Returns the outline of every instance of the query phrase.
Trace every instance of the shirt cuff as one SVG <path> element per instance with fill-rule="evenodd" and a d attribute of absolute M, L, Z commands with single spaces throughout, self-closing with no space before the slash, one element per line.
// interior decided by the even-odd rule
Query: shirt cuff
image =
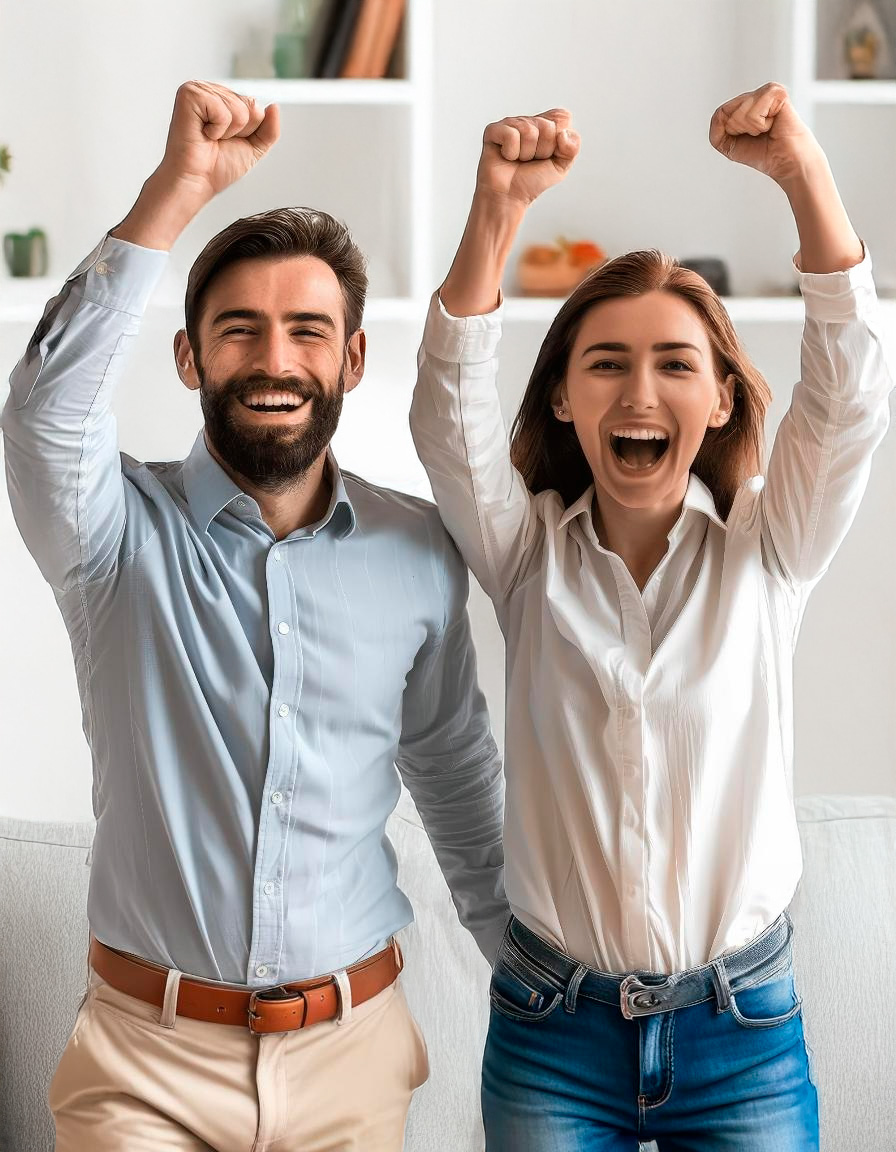
<path fill-rule="evenodd" d="M 437 291 L 431 301 L 424 331 L 423 346 L 427 355 L 451 363 L 474 363 L 488 361 L 495 356 L 501 335 L 504 306 L 502 295 L 495 310 L 487 314 L 464 317 L 455 317 L 446 312 Z"/>
<path fill-rule="evenodd" d="M 143 315 L 152 294 L 167 265 L 168 255 L 166 251 L 146 248 L 107 235 L 67 278 L 66 284 L 78 282 L 82 286 L 82 297 L 95 304 L 138 317 Z"/>
<path fill-rule="evenodd" d="M 864 255 L 862 262 L 847 270 L 828 273 L 803 273 L 794 262 L 794 266 L 799 276 L 800 289 L 805 303 L 807 318 L 825 322 L 845 322 L 867 313 L 876 306 L 877 296 L 872 274 L 872 260 L 867 248 L 863 243 Z"/>

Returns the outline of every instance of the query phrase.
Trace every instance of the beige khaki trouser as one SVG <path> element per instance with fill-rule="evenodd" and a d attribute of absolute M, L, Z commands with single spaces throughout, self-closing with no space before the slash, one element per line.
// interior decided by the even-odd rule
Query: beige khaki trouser
<path fill-rule="evenodd" d="M 49 1101 L 57 1129 L 56 1152 L 193 1152 L 400 1152 L 411 1093 L 426 1080 L 429 1071 L 425 1043 L 407 1005 L 399 981 L 360 1006 L 344 1009 L 342 1022 L 326 1021 L 302 1030 L 257 1037 L 244 1028 L 173 1017 L 170 984 L 168 1002 L 162 1010 L 121 993 L 91 973 L 89 989 L 50 1087 Z"/>

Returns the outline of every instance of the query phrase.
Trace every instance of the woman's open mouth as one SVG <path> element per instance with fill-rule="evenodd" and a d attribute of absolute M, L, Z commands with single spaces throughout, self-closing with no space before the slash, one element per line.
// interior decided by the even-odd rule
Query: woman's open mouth
<path fill-rule="evenodd" d="M 645 471 L 656 466 L 665 454 L 670 444 L 668 432 L 657 429 L 633 428 L 620 429 L 609 434 L 610 446 L 617 461 L 628 470 L 639 472 Z"/>

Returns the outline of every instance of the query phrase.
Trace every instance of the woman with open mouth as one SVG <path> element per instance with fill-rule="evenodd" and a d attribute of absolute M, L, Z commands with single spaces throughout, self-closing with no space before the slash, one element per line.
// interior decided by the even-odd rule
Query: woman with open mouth
<path fill-rule="evenodd" d="M 483 1065 L 483 1114 L 489 1152 L 635 1152 L 639 1141 L 656 1140 L 661 1152 L 808 1152 L 819 1147 L 818 1112 L 791 965 L 791 925 L 786 912 L 802 868 L 792 797 L 792 656 L 808 594 L 825 571 L 854 517 L 868 480 L 872 453 L 886 431 L 892 376 L 883 354 L 869 257 L 848 219 L 824 153 L 777 83 L 727 101 L 712 117 L 709 139 L 719 152 L 774 179 L 788 196 L 801 240 L 796 262 L 806 309 L 801 377 L 763 473 L 763 422 L 771 393 L 742 347 L 721 301 L 701 277 L 656 251 L 631 252 L 594 271 L 562 306 L 542 345 L 508 443 L 496 389 L 502 273 L 526 207 L 569 172 L 580 145 L 565 109 L 487 126 L 473 202 L 460 250 L 428 316 L 410 424 L 444 521 L 492 602 L 506 640 L 506 889 L 513 914 L 492 975 L 490 1024 Z"/>

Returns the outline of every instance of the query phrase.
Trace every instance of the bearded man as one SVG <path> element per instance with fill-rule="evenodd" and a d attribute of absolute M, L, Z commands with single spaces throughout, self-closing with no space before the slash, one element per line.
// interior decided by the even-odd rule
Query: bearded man
<path fill-rule="evenodd" d="M 20 531 L 56 597 L 71 639 L 93 767 L 96 822 L 88 910 L 91 931 L 89 988 L 49 1092 L 60 1152 L 152 1149 L 301 1152 L 400 1150 L 410 1095 L 428 1074 L 426 1049 L 397 981 L 402 959 L 393 935 L 413 918 L 384 829 L 404 780 L 417 802 L 461 917 L 491 960 L 508 919 L 502 883 L 502 774 L 477 676 L 466 611 L 467 573 L 433 506 L 341 472 L 329 448 L 345 395 L 359 384 L 364 370 L 364 260 L 345 228 L 323 212 L 286 208 L 238 221 L 211 240 L 191 270 L 175 356 L 180 380 L 199 393 L 206 424 L 184 462 L 142 464 L 118 452 L 110 398 L 170 246 L 205 203 L 248 171 L 279 137 L 278 113 L 219 86 L 191 83 L 179 88 L 164 156 L 130 211 L 52 299 L 12 378 L 2 422 L 10 496 Z"/>

